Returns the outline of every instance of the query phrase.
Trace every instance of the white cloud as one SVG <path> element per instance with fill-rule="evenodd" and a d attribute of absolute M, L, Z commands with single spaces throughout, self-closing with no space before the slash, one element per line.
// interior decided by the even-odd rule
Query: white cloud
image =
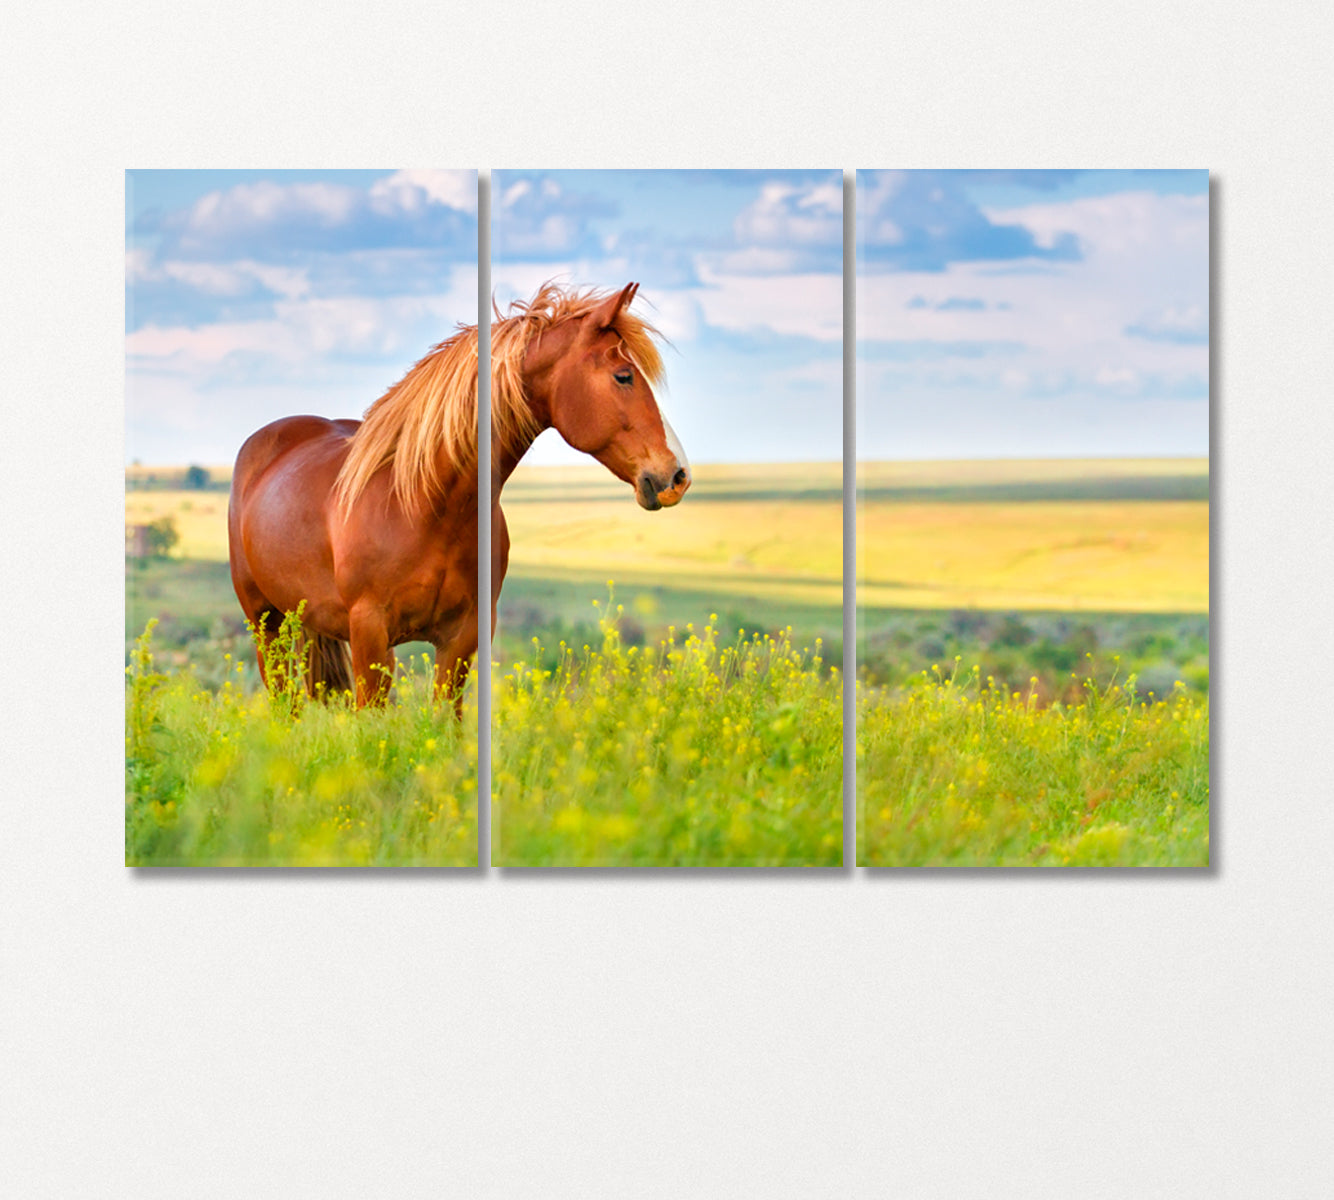
<path fill-rule="evenodd" d="M 494 264 L 492 281 L 495 300 L 503 317 L 512 301 L 530 299 L 542 284 L 554 280 L 563 285 L 582 287 L 590 274 L 589 264 L 536 262 Z M 696 290 L 653 288 L 647 286 L 636 299 L 634 309 L 661 332 L 666 339 L 677 345 L 698 337 L 703 318 Z M 599 277 L 620 281 L 606 284 L 605 291 L 631 281 L 628 265 L 610 259 L 597 265 Z"/>
<path fill-rule="evenodd" d="M 207 294 L 221 296 L 236 296 L 246 293 L 255 282 L 272 294 L 290 299 L 300 298 L 309 292 L 310 286 L 306 270 L 269 265 L 249 260 L 230 262 L 215 262 L 180 260 L 166 260 L 157 268 L 141 265 L 133 278 L 137 280 L 172 279 Z"/>
<path fill-rule="evenodd" d="M 367 236 L 392 242 L 438 235 L 440 228 L 449 228 L 451 213 L 458 229 L 466 229 L 477 209 L 476 173 L 471 171 L 409 169 L 398 171 L 375 181 L 369 188 L 331 181 L 278 182 L 270 179 L 244 183 L 206 193 L 185 211 L 173 213 L 162 224 L 166 238 L 160 252 L 169 257 L 215 256 L 240 247 L 249 258 L 263 255 L 266 245 L 282 258 L 298 245 L 320 244 L 338 250 Z"/>
<path fill-rule="evenodd" d="M 900 245 L 904 238 L 904 229 L 888 214 L 893 202 L 905 188 L 908 176 L 907 171 L 878 171 L 858 174 L 857 217 L 859 238 L 878 245 Z"/>
<path fill-rule="evenodd" d="M 1208 313 L 1202 304 L 1187 304 L 1179 306 L 1172 305 L 1151 309 L 1143 313 L 1127 330 L 1130 335 L 1151 340 L 1184 343 L 1204 343 L 1208 336 Z"/>
<path fill-rule="evenodd" d="M 575 266 L 572 262 L 492 262 L 492 291 L 501 313 L 505 315 L 512 300 L 529 300 L 546 281 L 555 280 L 563 284 L 569 284 L 576 279 Z"/>
<path fill-rule="evenodd" d="M 865 340 L 939 346 L 946 357 L 954 353 L 962 371 L 966 354 L 983 357 L 986 343 L 1024 347 L 999 359 L 966 364 L 967 381 L 1014 390 L 1024 386 L 1044 395 L 1079 389 L 1116 395 L 1197 393 L 1207 375 L 1208 216 L 1206 198 L 1135 193 L 1118 194 L 986 212 L 998 224 L 1024 226 L 1043 245 L 1070 231 L 1079 238 L 1082 260 L 1015 269 L 988 263 L 951 263 L 945 270 L 865 275 L 858 280 L 858 337 Z M 982 302 L 982 307 L 947 303 L 954 296 Z"/>
<path fill-rule="evenodd" d="M 1094 381 L 1101 387 L 1115 389 L 1135 390 L 1139 387 L 1141 380 L 1139 373 L 1131 368 L 1123 366 L 1117 367 L 1104 364 L 1098 368 L 1094 375 Z"/>
<path fill-rule="evenodd" d="M 501 209 L 511 208 L 532 190 L 532 184 L 527 179 L 519 179 L 503 191 L 501 198 Z"/>
<path fill-rule="evenodd" d="M 1208 201 L 1205 195 L 1159 195 L 1148 192 L 1123 192 L 1057 203 L 1039 204 L 999 210 L 985 209 L 987 217 L 997 224 L 1020 225 L 1030 230 L 1041 245 L 1051 245 L 1061 233 L 1071 232 L 1078 238 L 1086 265 L 1095 269 L 1101 278 L 1120 279 L 1130 275 L 1143 286 L 1166 285 L 1175 289 L 1207 281 L 1208 247 Z"/>
<path fill-rule="evenodd" d="M 822 358 L 769 372 L 768 379 L 770 383 L 778 385 L 792 384 L 805 388 L 817 388 L 827 395 L 841 395 L 843 380 L 843 364 L 841 359 Z"/>
<path fill-rule="evenodd" d="M 531 223 L 526 228 L 506 227 L 506 243 L 508 252 L 518 254 L 547 252 L 558 253 L 573 248 L 577 243 L 582 232 L 580 221 L 561 213 L 550 213 Z"/>
<path fill-rule="evenodd" d="M 589 209 L 586 198 L 569 195 L 555 179 L 544 177 L 536 180 L 522 178 L 502 188 L 493 242 L 493 256 L 502 260 L 530 256 L 540 258 L 572 253 L 592 236 L 586 225 Z"/>
<path fill-rule="evenodd" d="M 659 291 L 635 303 L 645 318 L 658 328 L 666 339 L 676 345 L 693 340 L 698 336 L 702 320 L 702 313 L 698 300 L 687 291 Z"/>
<path fill-rule="evenodd" d="M 806 252 L 779 246 L 752 245 L 735 250 L 698 255 L 697 261 L 705 264 L 717 274 L 764 275 L 778 275 L 799 272 L 809 256 Z"/>
<path fill-rule="evenodd" d="M 759 196 L 738 215 L 734 223 L 734 232 L 740 242 L 787 247 L 817 245 L 839 245 L 842 239 L 842 186 L 832 182 L 801 186 L 772 180 L 762 185 Z"/>
<path fill-rule="evenodd" d="M 735 332 L 770 331 L 781 335 L 807 337 L 822 341 L 839 341 L 842 337 L 842 279 L 840 274 L 820 273 L 780 276 L 746 276 L 715 274 L 702 267 L 701 276 L 705 286 L 692 291 L 708 324 L 719 329 Z"/>
<path fill-rule="evenodd" d="M 309 182 L 284 184 L 264 180 L 210 193 L 200 198 L 189 211 L 184 221 L 186 233 L 203 238 L 220 237 L 290 219 L 310 220 L 326 228 L 343 224 L 354 216 L 363 201 L 363 193 L 351 187 L 323 182 Z"/>
<path fill-rule="evenodd" d="M 148 280 L 153 278 L 152 256 L 146 248 L 134 248 L 126 251 L 125 260 L 126 280 L 131 283 L 142 280 Z"/>
<path fill-rule="evenodd" d="M 449 291 L 423 296 L 303 298 L 277 302 L 272 318 L 242 321 L 223 321 L 192 327 L 149 324 L 126 335 L 126 352 L 131 371 L 170 372 L 201 385 L 211 379 L 223 364 L 237 356 L 256 357 L 266 362 L 265 370 L 286 378 L 304 371 L 327 370 L 329 358 L 339 355 L 420 356 L 435 342 L 449 335 L 458 321 L 475 322 L 475 275 L 469 267 L 455 270 Z"/>
<path fill-rule="evenodd" d="M 387 178 L 376 182 L 370 190 L 370 203 L 373 210 L 386 217 L 401 214 L 415 215 L 431 204 L 438 204 L 472 214 L 477 212 L 477 175 L 472 171 L 427 169 L 408 169 L 398 171 Z"/>

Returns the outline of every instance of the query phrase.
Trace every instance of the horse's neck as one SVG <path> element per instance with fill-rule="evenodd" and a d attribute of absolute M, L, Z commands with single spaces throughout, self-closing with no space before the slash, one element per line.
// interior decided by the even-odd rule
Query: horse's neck
<path fill-rule="evenodd" d="M 493 501 L 498 499 L 501 491 L 531 444 L 531 442 L 521 447 L 513 446 L 502 447 L 497 450 L 493 448 L 492 461 L 492 475 L 491 482 Z"/>
<path fill-rule="evenodd" d="M 493 442 L 491 455 L 492 463 L 491 492 L 493 504 L 498 501 L 502 489 L 531 445 L 536 435 L 514 439 L 509 443 L 498 445 Z M 538 431 L 540 433 L 551 426 L 547 420 Z"/>
<path fill-rule="evenodd" d="M 492 450 L 492 504 L 499 500 L 501 490 L 538 434 L 552 427 L 550 398 L 547 391 L 553 366 L 568 352 L 572 339 L 577 335 L 577 323 L 567 322 L 558 325 L 530 342 L 526 348 L 522 368 L 522 384 L 527 404 L 536 424 L 528 434 L 516 434 L 510 443 L 497 446 L 493 439 Z"/>

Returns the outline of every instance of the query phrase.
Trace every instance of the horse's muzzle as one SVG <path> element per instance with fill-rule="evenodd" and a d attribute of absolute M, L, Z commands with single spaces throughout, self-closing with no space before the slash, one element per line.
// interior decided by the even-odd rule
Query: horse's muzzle
<path fill-rule="evenodd" d="M 692 483 L 689 468 L 682 466 L 677 468 L 669 479 L 647 471 L 643 472 L 639 477 L 636 489 L 636 496 L 639 503 L 644 509 L 652 511 L 677 505 Z"/>

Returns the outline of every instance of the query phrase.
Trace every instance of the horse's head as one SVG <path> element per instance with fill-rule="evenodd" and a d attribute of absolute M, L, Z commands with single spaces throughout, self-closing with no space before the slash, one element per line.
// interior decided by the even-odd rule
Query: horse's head
<path fill-rule="evenodd" d="M 634 282 L 581 317 L 570 320 L 571 336 L 561 340 L 561 351 L 550 365 L 546 387 L 551 423 L 572 447 L 592 455 L 615 475 L 633 486 L 640 506 L 651 511 L 677 504 L 691 484 L 690 468 L 681 445 L 659 409 L 652 385 L 662 368 L 646 326 L 626 311 L 639 286 Z"/>

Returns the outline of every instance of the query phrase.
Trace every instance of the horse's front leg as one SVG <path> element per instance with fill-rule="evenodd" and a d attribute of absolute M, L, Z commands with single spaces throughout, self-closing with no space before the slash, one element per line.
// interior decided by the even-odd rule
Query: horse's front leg
<path fill-rule="evenodd" d="M 357 706 L 377 705 L 385 703 L 394 677 L 396 658 L 390 642 L 385 613 L 377 604 L 356 604 L 349 613 L 349 628 L 353 675 L 355 679 Z"/>
<path fill-rule="evenodd" d="M 450 637 L 435 643 L 435 684 L 437 697 L 452 699 L 457 717 L 462 718 L 463 694 L 473 655 L 477 649 L 477 614 L 475 608 L 471 615 L 463 619 Z"/>

